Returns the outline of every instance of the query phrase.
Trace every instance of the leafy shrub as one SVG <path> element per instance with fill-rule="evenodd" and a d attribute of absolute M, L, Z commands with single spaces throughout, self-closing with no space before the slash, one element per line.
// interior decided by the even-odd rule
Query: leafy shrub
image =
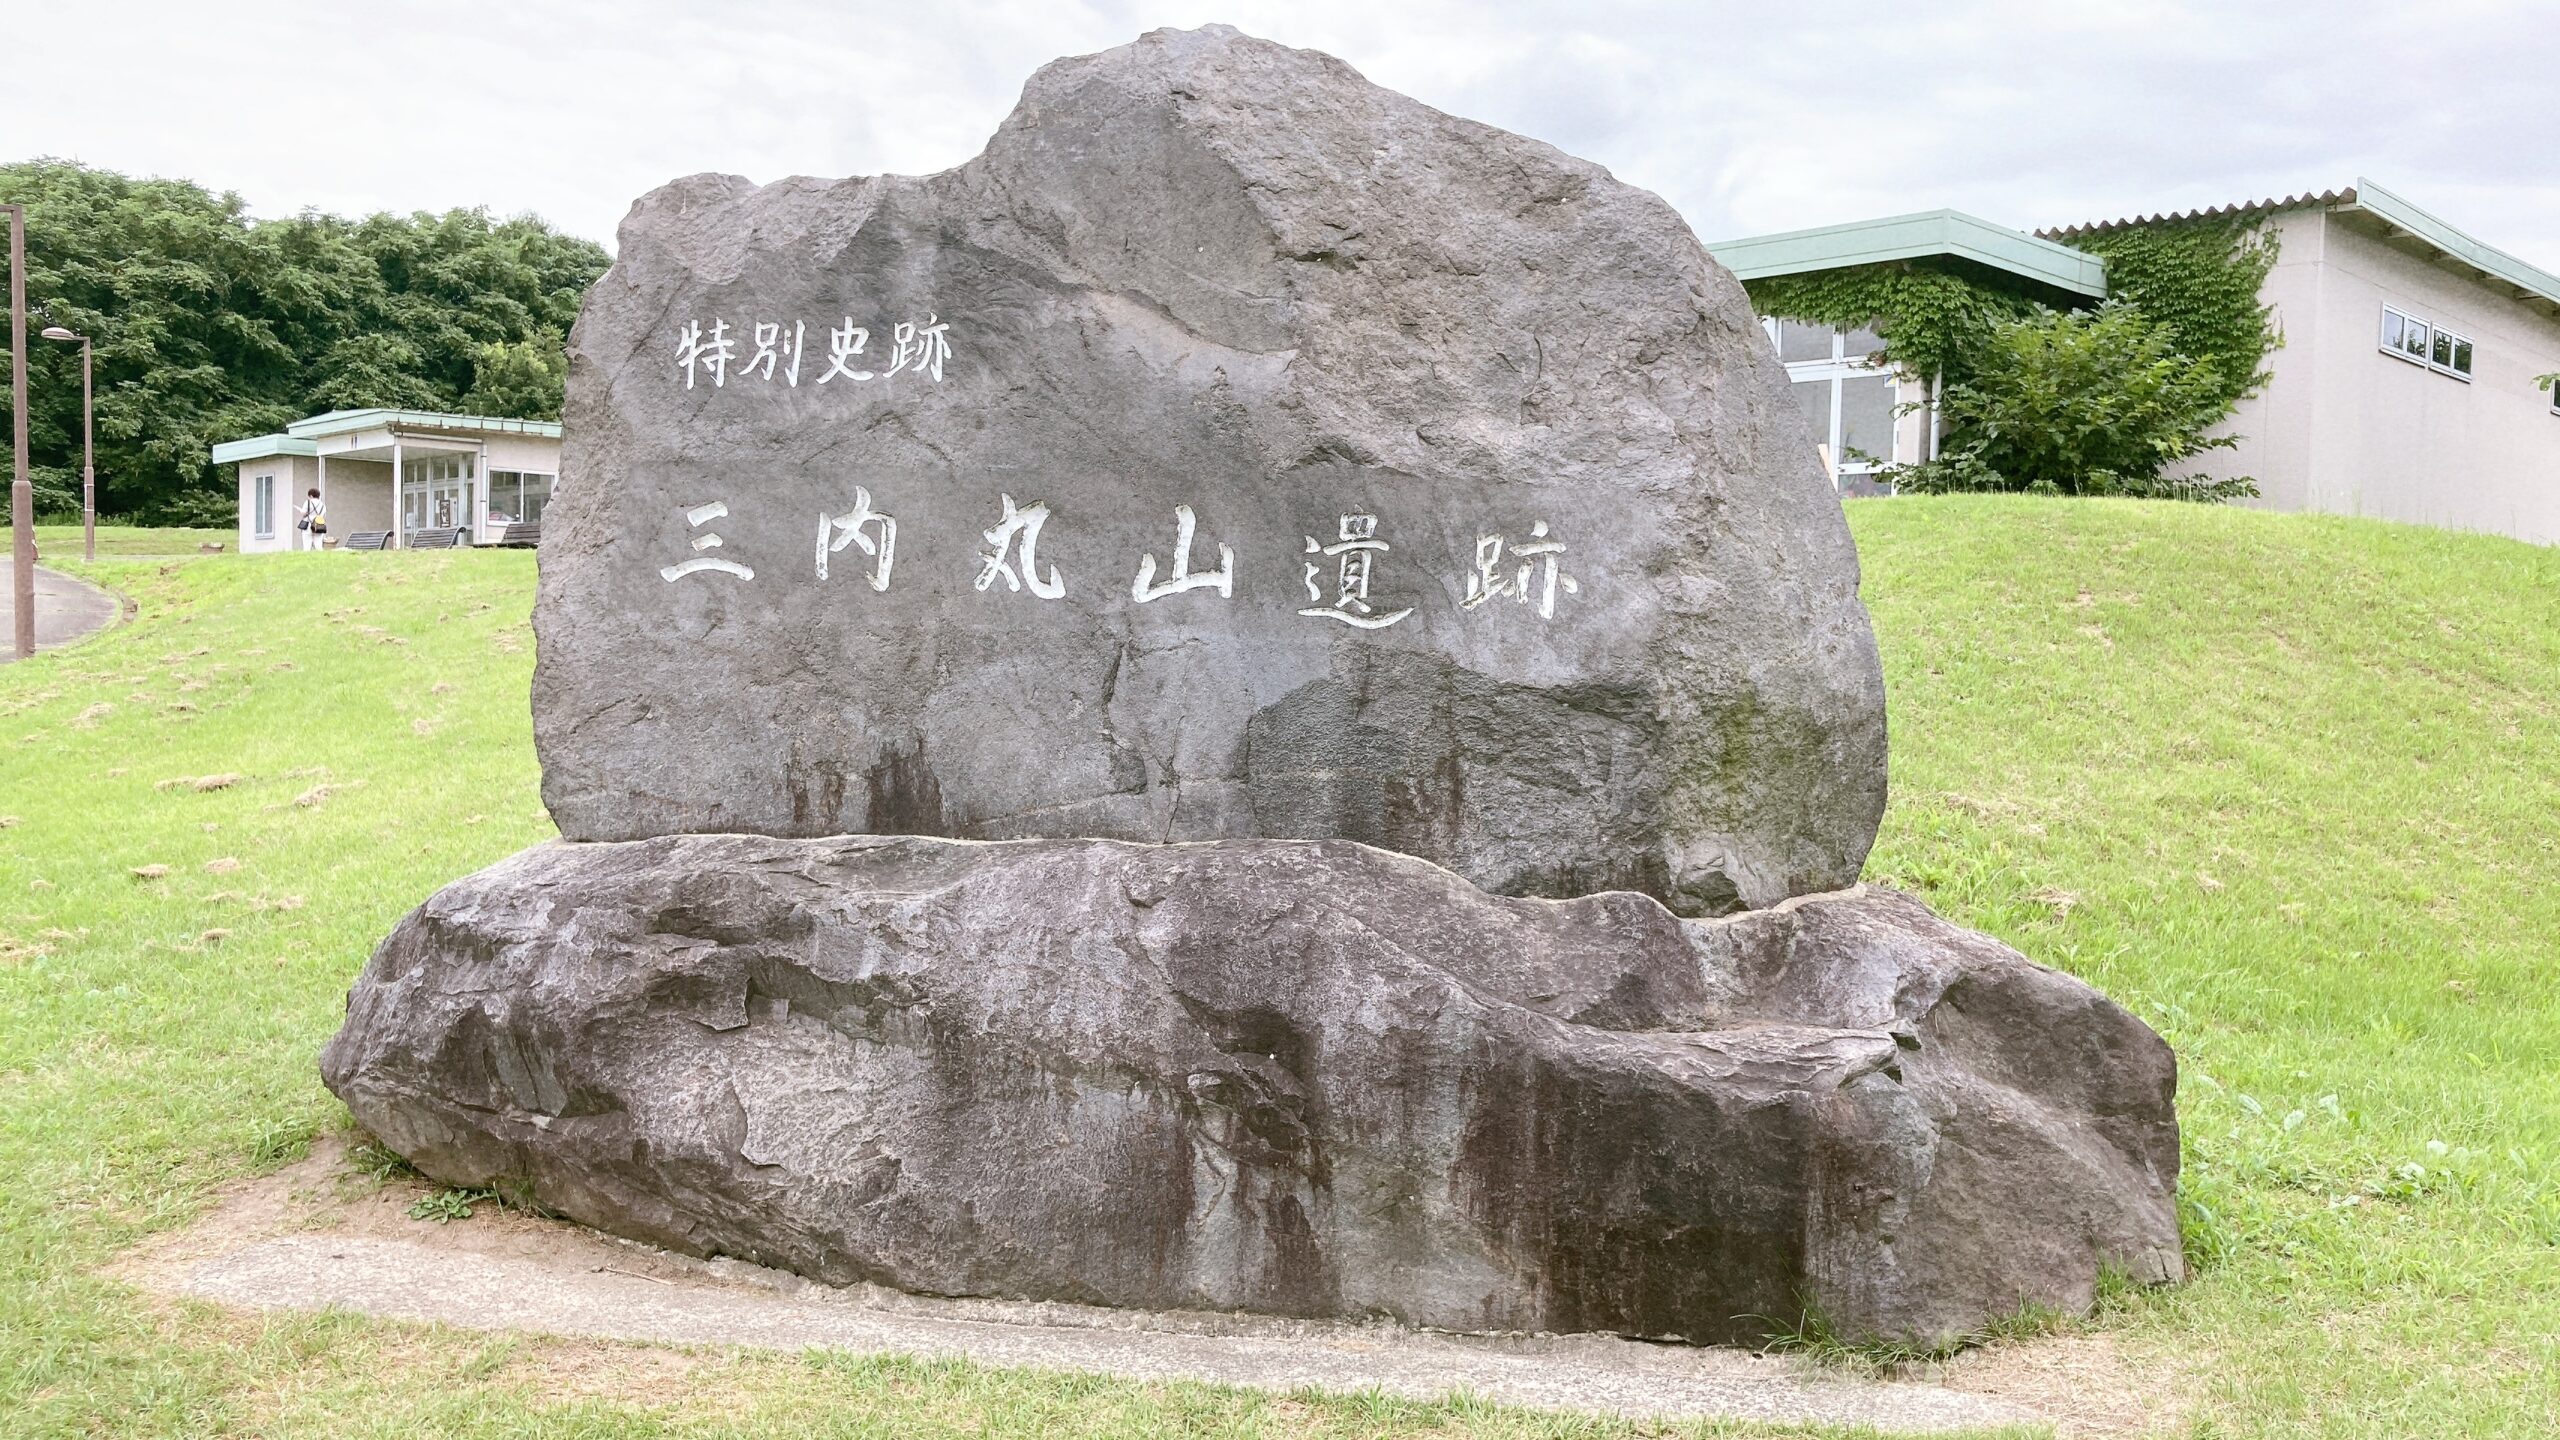
<path fill-rule="evenodd" d="M 2170 468 L 2211 449 L 2232 447 L 2236 439 L 2206 433 L 2231 412 L 2232 382 L 2214 359 L 2179 353 L 2170 331 L 2127 302 L 2110 302 L 2089 313 L 2046 312 L 1998 325 L 1966 378 L 1948 385 L 1940 403 L 1947 441 L 1937 460 L 1889 469 L 1884 476 L 1906 492 L 2007 491 L 2076 495 L 2113 495 L 2219 501 L 2257 494 L 2253 480 L 2168 475 Z"/>

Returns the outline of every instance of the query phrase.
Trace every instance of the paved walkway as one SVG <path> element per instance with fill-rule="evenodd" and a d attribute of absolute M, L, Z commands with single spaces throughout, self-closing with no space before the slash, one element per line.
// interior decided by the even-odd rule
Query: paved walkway
<path fill-rule="evenodd" d="M 1801 1359 L 1592 1336 L 1464 1337 L 1369 1324 L 1216 1314 L 1113 1311 L 1067 1304 L 925 1298 L 864 1286 L 838 1290 L 731 1260 L 699 1261 L 484 1204 L 470 1221 L 433 1226 L 405 1214 L 431 1187 L 396 1179 L 371 1194 L 347 1184 L 344 1142 L 324 1137 L 305 1161 L 237 1185 L 193 1225 L 158 1236 L 116 1261 L 110 1273 L 153 1290 L 255 1310 L 339 1310 L 468 1328 L 653 1343 L 964 1357 L 988 1364 L 1090 1372 L 1143 1381 L 1185 1379 L 1285 1390 L 1301 1386 L 1432 1399 L 1463 1393 L 1534 1408 L 1677 1420 L 1715 1419 L 1872 1426 L 1898 1434 L 2050 1423 L 2063 1438 L 2131 1436 L 2175 1419 L 2179 1409 L 2157 1377 L 2121 1364 L 2103 1337 L 2056 1337 L 1972 1354 L 1931 1380 L 1875 1381 L 1822 1370 Z"/>
<path fill-rule="evenodd" d="M 39 649 L 52 648 L 92 633 L 115 620 L 120 603 L 107 592 L 85 582 L 38 565 L 35 571 L 37 641 Z M 15 659 L 14 561 L 0 557 L 0 664 Z"/>
<path fill-rule="evenodd" d="M 182 1293 L 250 1309 L 336 1310 L 461 1327 L 690 1345 L 743 1345 L 795 1353 L 815 1346 L 861 1353 L 966 1358 L 993 1365 L 1081 1371 L 1143 1381 L 1192 1380 L 1273 1389 L 1377 1390 L 1424 1401 L 1465 1393 L 1527 1407 L 1654 1418 L 1869 1425 L 1910 1433 L 2033 1423 L 2035 1413 L 1997 1399 L 1923 1384 L 1859 1382 L 1824 1377 L 1797 1363 L 1736 1350 L 1649 1346 L 1602 1336 L 1478 1339 L 1351 1324 L 1088 1311 L 1068 1305 L 922 1300 L 890 1294 L 835 1291 L 735 1262 L 692 1263 L 635 1247 L 615 1252 L 564 1232 L 547 1253 L 471 1253 L 438 1234 L 409 1240 L 331 1233 L 272 1237 L 199 1262 L 178 1282 Z"/>

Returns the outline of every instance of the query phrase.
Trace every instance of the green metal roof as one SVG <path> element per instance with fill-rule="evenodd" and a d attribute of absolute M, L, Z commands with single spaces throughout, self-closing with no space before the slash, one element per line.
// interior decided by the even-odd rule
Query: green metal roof
<path fill-rule="evenodd" d="M 285 433 L 219 443 L 211 447 L 211 458 L 216 465 L 283 455 L 310 456 L 318 454 L 318 438 L 382 428 L 452 432 L 508 433 L 555 439 L 563 436 L 560 422 L 540 421 L 386 408 L 367 408 L 335 411 L 290 422 Z"/>
<path fill-rule="evenodd" d="M 2408 201 L 2360 176 L 2345 203 L 2331 207 L 2338 211 L 2359 211 L 2373 216 L 2407 237 L 2423 242 L 2437 252 L 2520 292 L 2519 298 L 2538 299 L 2547 307 L 2560 307 L 2560 277 L 2478 241 Z"/>
<path fill-rule="evenodd" d="M 1934 211 L 1740 239 L 1708 245 L 1709 252 L 1742 280 L 1926 257 L 1954 258 L 1980 264 L 2081 298 L 2102 299 L 2106 292 L 2103 260 L 2094 255 L 1947 208 Z"/>
<path fill-rule="evenodd" d="M 559 422 L 382 408 L 334 411 L 289 423 L 287 430 L 292 436 L 312 438 L 385 427 L 511 433 L 559 439 L 563 431 Z"/>
<path fill-rule="evenodd" d="M 217 465 L 279 456 L 312 456 L 317 454 L 316 442 L 286 434 L 272 434 L 216 444 L 211 449 L 211 459 Z"/>

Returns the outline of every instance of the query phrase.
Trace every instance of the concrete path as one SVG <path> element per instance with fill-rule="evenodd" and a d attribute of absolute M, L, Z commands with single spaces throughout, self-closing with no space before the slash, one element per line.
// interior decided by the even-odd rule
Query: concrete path
<path fill-rule="evenodd" d="M 1798 1362 L 1735 1350 L 1643 1345 L 1601 1336 L 1474 1339 L 1371 1325 L 1290 1322 L 1235 1316 L 1155 1316 L 993 1302 L 923 1301 L 831 1290 L 739 1264 L 694 1266 L 655 1254 L 572 1259 L 462 1252 L 435 1241 L 320 1234 L 276 1236 L 196 1263 L 179 1283 L 184 1294 L 250 1308 L 333 1309 L 465 1327 L 613 1339 L 965 1358 L 992 1365 L 1094 1372 L 1138 1380 L 1191 1380 L 1272 1389 L 1376 1390 L 1425 1401 L 1461 1393 L 1526 1407 L 1644 1417 L 1835 1423 L 1917 1433 L 2028 1422 L 2041 1417 L 1998 1399 L 1925 1384 L 1860 1382 L 1823 1377 Z"/>
<path fill-rule="evenodd" d="M 88 583 L 38 565 L 35 570 L 37 641 L 39 650 L 52 648 L 92 633 L 115 620 L 121 607 L 114 596 Z M 0 664 L 18 658 L 15 651 L 14 562 L 0 557 Z"/>
<path fill-rule="evenodd" d="M 2174 1423 L 2183 1406 L 2174 1378 L 2128 1364 L 2104 1336 L 2059 1336 L 1977 1352 L 1926 1377 L 1882 1382 L 1824 1370 L 1798 1358 L 1587 1336 L 1464 1337 L 1370 1324 L 1189 1312 L 1132 1312 L 1066 1304 L 925 1298 L 874 1287 L 832 1288 L 738 1261 L 702 1261 L 482 1204 L 472 1219 L 439 1226 L 406 1216 L 429 1187 L 399 1179 L 377 1188 L 350 1177 L 342 1139 L 326 1137 L 304 1162 L 237 1185 L 192 1225 L 157 1237 L 111 1264 L 108 1273 L 161 1295 L 181 1295 L 253 1310 L 342 1310 L 399 1320 L 610 1341 L 958 1357 L 1000 1366 L 1092 1372 L 1140 1380 L 1192 1380 L 1269 1389 L 1375 1390 L 1422 1400 L 1464 1394 L 1540 1409 L 1671 1419 L 1867 1425 L 1894 1434 L 2044 1423 L 2066 1440 L 2137 1435 Z"/>

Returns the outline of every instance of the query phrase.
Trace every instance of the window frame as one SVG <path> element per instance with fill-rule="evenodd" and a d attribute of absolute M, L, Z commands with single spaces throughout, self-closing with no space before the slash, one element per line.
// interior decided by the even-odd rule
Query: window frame
<path fill-rule="evenodd" d="M 2386 302 L 2382 307 L 2377 333 L 2377 347 L 2381 352 L 2422 368 L 2431 368 L 2432 339 L 2435 327 L 2430 322 L 2415 316 Z M 2429 338 L 2418 352 L 2413 353 L 2405 345 L 2406 336 L 2411 327 L 2424 331 Z M 2401 321 L 2403 329 L 2401 342 L 2395 342 L 2390 336 L 2390 323 L 2395 318 Z"/>
<path fill-rule="evenodd" d="M 2468 352 L 2476 367 L 2476 343 L 2468 337 L 2438 325 L 2432 332 L 2437 341 L 2445 342 L 2448 355 L 2457 351 Z M 2474 373 L 2472 368 L 2456 368 L 2450 361 L 2438 362 L 2431 344 L 2428 365 L 2429 369 L 2470 384 Z"/>
<path fill-rule="evenodd" d="M 1787 372 L 1792 392 L 1794 384 L 1829 384 L 1829 431 L 1814 438 L 1829 456 L 1835 487 L 1847 494 L 1853 481 L 1876 486 L 1873 476 L 1896 462 L 1891 450 L 1900 438 L 1901 382 L 1892 366 L 1872 362 L 1872 350 L 1853 357 L 1847 352 L 1850 332 L 1835 326 L 1831 329 L 1831 354 L 1825 358 L 1781 362 Z M 1888 426 L 1888 454 L 1873 461 L 1851 459 L 1846 446 L 1847 419 L 1842 406 L 1844 381 L 1881 376 L 1891 388 L 1892 404 Z M 1780 355 L 1781 316 L 1760 316 L 1761 329 Z"/>
<path fill-rule="evenodd" d="M 252 495 L 252 535 L 258 539 L 272 539 L 276 537 L 275 520 L 275 474 L 268 472 L 253 476 Z"/>
<path fill-rule="evenodd" d="M 2476 374 L 2477 343 L 2473 338 L 2386 302 L 2382 304 L 2376 347 L 2383 353 L 2469 385 Z M 2424 337 L 2420 348 L 2413 350 L 2405 343 L 2413 332 Z M 2394 343 L 2390 334 L 2395 319 L 2402 328 L 2401 343 Z M 2468 356 L 2471 365 L 2457 365 L 2454 360 Z M 2437 357 L 2440 346 L 2448 358 L 2441 361 Z"/>

